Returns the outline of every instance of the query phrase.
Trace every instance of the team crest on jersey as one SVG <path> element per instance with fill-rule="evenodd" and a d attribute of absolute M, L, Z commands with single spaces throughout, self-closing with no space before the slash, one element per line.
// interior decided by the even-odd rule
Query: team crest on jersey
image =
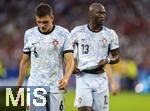
<path fill-rule="evenodd" d="M 54 47 L 57 47 L 59 43 L 60 42 L 56 39 L 54 39 L 52 43 Z"/>
<path fill-rule="evenodd" d="M 101 43 L 102 43 L 102 47 L 105 48 L 107 47 L 108 42 L 106 38 L 102 38 Z"/>

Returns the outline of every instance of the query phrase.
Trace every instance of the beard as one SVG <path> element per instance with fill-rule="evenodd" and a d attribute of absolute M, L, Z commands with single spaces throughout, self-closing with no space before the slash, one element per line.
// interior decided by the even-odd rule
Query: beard
<path fill-rule="evenodd" d="M 98 21 L 95 23 L 99 26 L 103 26 L 104 22 L 105 21 Z"/>

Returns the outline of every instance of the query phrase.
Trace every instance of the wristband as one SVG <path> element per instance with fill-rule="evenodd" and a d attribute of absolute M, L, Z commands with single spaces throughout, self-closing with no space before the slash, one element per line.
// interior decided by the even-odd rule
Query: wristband
<path fill-rule="evenodd" d="M 107 64 L 111 63 L 110 62 L 110 58 L 107 58 Z"/>

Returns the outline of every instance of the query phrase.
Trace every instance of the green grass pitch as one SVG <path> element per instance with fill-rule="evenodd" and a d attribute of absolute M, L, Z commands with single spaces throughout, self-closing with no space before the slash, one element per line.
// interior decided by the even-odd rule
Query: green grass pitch
<path fill-rule="evenodd" d="M 133 92 L 120 92 L 118 95 L 114 96 L 113 97 L 110 93 L 110 111 L 150 111 L 150 94 L 137 94 Z M 68 91 L 66 95 L 65 96 L 66 107 L 66 111 L 78 111 L 76 110 L 78 109 L 74 108 L 73 103 L 74 105 L 74 91 Z"/>

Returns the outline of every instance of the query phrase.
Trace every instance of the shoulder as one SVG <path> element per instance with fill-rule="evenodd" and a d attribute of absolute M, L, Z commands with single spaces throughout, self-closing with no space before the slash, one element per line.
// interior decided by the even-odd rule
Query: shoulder
<path fill-rule="evenodd" d="M 38 28 L 37 26 L 34 27 L 29 29 L 25 31 L 25 35 L 29 35 L 37 32 Z"/>
<path fill-rule="evenodd" d="M 104 32 L 105 30 L 108 34 L 112 35 L 116 34 L 115 30 L 112 29 L 105 26 L 103 28 Z"/>
<path fill-rule="evenodd" d="M 58 25 L 55 25 L 55 29 L 57 32 L 64 33 L 69 33 L 69 30 L 68 29 Z"/>
<path fill-rule="evenodd" d="M 71 30 L 71 33 L 80 32 L 85 31 L 87 24 L 83 25 L 77 26 Z"/>

